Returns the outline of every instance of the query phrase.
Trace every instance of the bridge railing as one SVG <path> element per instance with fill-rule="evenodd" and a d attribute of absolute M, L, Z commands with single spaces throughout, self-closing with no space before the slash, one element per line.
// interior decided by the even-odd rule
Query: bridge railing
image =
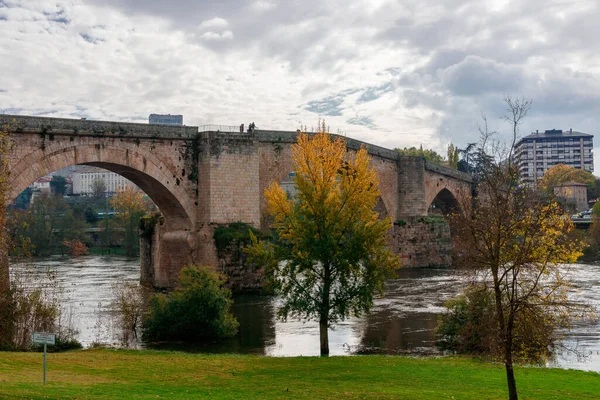
<path fill-rule="evenodd" d="M 207 125 L 202 125 L 198 126 L 198 131 L 201 132 L 219 132 L 236 133 L 240 133 L 240 126 L 227 125 L 209 124 L 205 124 Z M 244 128 L 246 129 L 246 125 Z"/>

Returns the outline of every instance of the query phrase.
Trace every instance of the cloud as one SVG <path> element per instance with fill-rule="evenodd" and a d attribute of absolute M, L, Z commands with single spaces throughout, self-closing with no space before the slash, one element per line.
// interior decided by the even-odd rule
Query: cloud
<path fill-rule="evenodd" d="M 265 12 L 271 10 L 277 6 L 274 2 L 264 1 L 259 0 L 252 3 L 251 7 L 255 10 L 259 12 Z"/>
<path fill-rule="evenodd" d="M 200 29 L 213 28 L 224 28 L 228 26 L 228 24 L 227 20 L 217 17 L 215 17 L 208 20 L 206 20 L 200 23 L 199 27 Z"/>
<path fill-rule="evenodd" d="M 213 123 L 237 125 L 254 121 L 262 128 L 295 130 L 301 125 L 313 125 L 323 116 L 334 131 L 343 130 L 351 137 L 387 147 L 423 146 L 443 153 L 450 140 L 459 146 L 478 140 L 477 125 L 481 111 L 485 112 L 493 129 L 508 132 L 500 118 L 505 108 L 502 102 L 503 95 L 532 97 L 534 105 L 522 128 L 523 132 L 554 127 L 596 133 L 600 111 L 600 43 L 596 39 L 600 10 L 596 0 L 534 0 L 502 6 L 502 2 L 483 0 L 423 0 L 419 2 L 378 0 L 285 1 L 267 0 L 52 0 L 0 0 L 0 104 L 13 112 L 143 122 L 151 112 L 184 113 L 187 125 Z"/>
<path fill-rule="evenodd" d="M 211 40 L 229 40 L 233 39 L 233 35 L 232 31 L 228 30 L 219 33 L 210 31 L 204 33 L 200 36 L 202 39 Z"/>
<path fill-rule="evenodd" d="M 371 129 L 376 129 L 376 126 L 374 122 L 371 118 L 367 117 L 355 117 L 350 119 L 349 120 L 348 118 L 347 123 L 353 125 L 359 125 L 367 127 Z"/>
<path fill-rule="evenodd" d="M 508 92 L 513 92 L 522 88 L 525 83 L 524 71 L 519 68 L 476 56 L 467 56 L 465 59 L 443 70 L 439 71 L 439 78 L 442 84 L 453 93 L 457 95 L 466 96 L 480 95 L 484 93 L 493 92 L 499 93 Z"/>

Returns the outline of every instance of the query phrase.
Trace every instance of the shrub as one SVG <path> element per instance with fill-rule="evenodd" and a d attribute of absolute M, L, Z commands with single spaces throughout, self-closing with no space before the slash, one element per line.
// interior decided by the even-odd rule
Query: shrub
<path fill-rule="evenodd" d="M 441 316 L 436 330 L 439 336 L 438 345 L 443 349 L 453 350 L 460 353 L 477 354 L 488 356 L 493 359 L 502 359 L 501 341 L 497 334 L 497 323 L 492 294 L 490 289 L 480 284 L 474 284 L 467 289 L 464 294 L 446 303 L 447 313 Z M 559 333 L 562 329 L 568 328 L 568 316 L 559 311 L 545 310 L 523 310 L 515 321 L 514 336 L 514 357 L 516 362 L 542 364 L 551 356 L 553 348 L 560 338 Z"/>
<path fill-rule="evenodd" d="M 144 337 L 148 340 L 172 340 L 195 341 L 235 336 L 239 324 L 229 310 L 233 302 L 231 298 L 231 291 L 223 287 L 226 280 L 224 276 L 215 272 L 209 267 L 188 266 L 182 269 L 178 281 L 178 288 L 168 295 L 158 294 L 151 299 L 149 314 L 145 322 Z"/>
<path fill-rule="evenodd" d="M 75 257 L 83 256 L 88 254 L 88 247 L 81 241 L 76 239 L 72 240 L 68 240 L 66 238 L 63 242 L 63 244 L 67 249 L 70 256 Z"/>
<path fill-rule="evenodd" d="M 122 344 L 127 345 L 131 343 L 132 339 L 138 339 L 138 334 L 142 327 L 142 321 L 148 307 L 149 291 L 150 290 L 133 283 L 124 283 L 113 286 L 114 298 L 111 304 L 111 310 L 114 319 L 115 325 L 118 329 L 120 338 Z"/>
<path fill-rule="evenodd" d="M 78 332 L 73 328 L 70 320 L 63 322 L 66 316 L 60 305 L 60 288 L 54 275 L 49 271 L 46 277 L 47 283 L 43 284 L 28 273 L 16 272 L 11 284 L 10 290 L 4 294 L 0 306 L 0 350 L 41 350 L 43 346 L 33 345 L 31 335 L 35 332 L 56 332 L 56 345 L 48 347 L 48 351 L 56 352 L 73 349 L 81 348 L 81 344 L 74 338 Z"/>

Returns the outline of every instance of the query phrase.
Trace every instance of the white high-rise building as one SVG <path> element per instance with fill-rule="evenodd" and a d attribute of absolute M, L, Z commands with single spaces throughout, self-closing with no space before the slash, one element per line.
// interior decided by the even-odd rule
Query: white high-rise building
<path fill-rule="evenodd" d="M 544 174 L 551 167 L 558 164 L 564 164 L 575 168 L 593 172 L 593 135 L 572 130 L 566 131 L 553 129 L 541 132 L 537 131 L 520 139 L 516 146 L 515 153 L 518 164 L 521 181 L 534 185 Z"/>

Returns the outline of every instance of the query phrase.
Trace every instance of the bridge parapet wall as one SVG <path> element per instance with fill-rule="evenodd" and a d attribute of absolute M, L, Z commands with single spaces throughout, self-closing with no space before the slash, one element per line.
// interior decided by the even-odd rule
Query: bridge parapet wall
<path fill-rule="evenodd" d="M 450 178 L 469 183 L 473 183 L 473 177 L 471 174 L 460 171 L 455 170 L 451 168 L 434 163 L 429 161 L 425 161 L 425 170 L 436 173 L 442 175 L 446 176 Z"/>
<path fill-rule="evenodd" d="M 105 121 L 97 121 L 42 117 L 37 117 L 13 115 L 0 115 L 0 125 L 7 126 L 13 131 L 21 133 L 42 133 L 50 135 L 60 135 L 103 136 L 157 138 L 189 139 L 198 134 L 198 128 L 191 126 L 177 126 Z"/>

